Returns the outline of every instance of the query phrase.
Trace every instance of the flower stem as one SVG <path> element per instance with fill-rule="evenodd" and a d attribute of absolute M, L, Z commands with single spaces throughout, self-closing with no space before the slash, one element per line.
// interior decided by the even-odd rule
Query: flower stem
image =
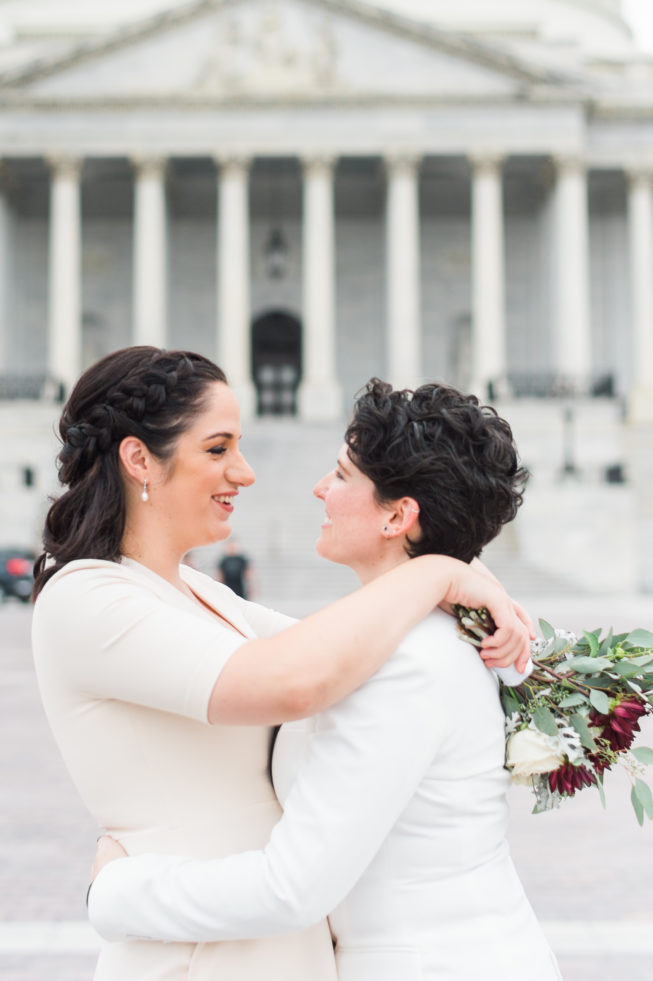
<path fill-rule="evenodd" d="M 590 688 L 572 680 L 568 677 L 554 670 L 540 660 L 533 658 L 533 663 L 540 671 L 544 672 L 563 683 L 575 688 L 584 695 L 589 696 L 591 690 Z M 545 679 L 540 679 L 544 681 Z"/>

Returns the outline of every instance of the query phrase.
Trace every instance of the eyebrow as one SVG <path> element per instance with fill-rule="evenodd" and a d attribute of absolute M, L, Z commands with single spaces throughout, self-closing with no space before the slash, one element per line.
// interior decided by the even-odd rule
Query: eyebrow
<path fill-rule="evenodd" d="M 342 458 L 338 457 L 337 460 L 337 464 L 339 468 L 345 471 L 345 473 L 350 473 L 350 471 L 347 466 L 342 460 Z"/>
<path fill-rule="evenodd" d="M 218 432 L 204 437 L 204 441 L 208 441 L 218 438 L 234 439 L 234 434 L 229 432 Z"/>

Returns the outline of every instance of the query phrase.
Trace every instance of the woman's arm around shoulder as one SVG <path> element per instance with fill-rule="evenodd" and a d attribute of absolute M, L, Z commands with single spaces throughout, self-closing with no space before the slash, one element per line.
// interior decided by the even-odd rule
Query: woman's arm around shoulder
<path fill-rule="evenodd" d="M 484 642 L 483 655 L 490 667 L 526 662 L 529 651 L 529 631 L 501 586 L 456 559 L 427 554 L 405 562 L 347 596 L 275 636 L 247 642 L 229 658 L 210 697 L 209 722 L 274 724 L 318 713 L 356 689 L 384 663 L 410 629 L 442 601 L 475 607 L 488 606 L 498 627 L 496 634 Z"/>

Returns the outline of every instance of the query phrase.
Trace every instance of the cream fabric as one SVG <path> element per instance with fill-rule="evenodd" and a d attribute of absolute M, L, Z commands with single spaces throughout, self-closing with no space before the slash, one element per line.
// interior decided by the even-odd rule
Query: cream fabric
<path fill-rule="evenodd" d="M 33 621 L 33 652 L 44 706 L 58 746 L 80 793 L 99 826 L 107 829 L 135 856 L 147 851 L 190 854 L 197 858 L 215 858 L 243 849 L 263 847 L 281 812 L 267 776 L 269 730 L 264 727 L 209 726 L 206 720 L 210 693 L 228 657 L 249 637 L 274 634 L 294 621 L 239 598 L 226 587 L 184 566 L 182 577 L 207 604 L 227 618 L 240 634 L 142 565 L 126 559 L 120 563 L 86 560 L 70 563 L 47 584 L 36 602 Z M 155 979 L 201 981 L 304 981 L 307 977 L 330 981 L 336 976 L 326 921 L 310 930 L 277 939 L 216 944 L 103 944 L 95 981 L 151 981 Z"/>
<path fill-rule="evenodd" d="M 555 981 L 560 975 L 513 867 L 505 837 L 507 820 L 503 719 L 496 681 L 472 648 L 458 639 L 453 620 L 438 611 L 412 631 L 386 665 L 368 682 L 336 706 L 308 722 L 283 726 L 274 754 L 275 785 L 286 809 L 266 848 L 215 861 L 202 862 L 148 855 L 107 865 L 90 892 L 91 919 L 107 937 L 142 936 L 170 939 L 245 937 L 288 930 L 317 921 L 327 912 L 336 938 L 339 981 L 525 981 Z"/>

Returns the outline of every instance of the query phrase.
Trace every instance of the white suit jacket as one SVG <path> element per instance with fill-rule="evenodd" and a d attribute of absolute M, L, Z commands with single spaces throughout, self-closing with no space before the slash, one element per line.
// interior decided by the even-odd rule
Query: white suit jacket
<path fill-rule="evenodd" d="M 342 981 L 388 981 L 451 977 L 516 981 L 558 978 L 559 974 L 514 871 L 505 839 L 507 817 L 503 719 L 495 678 L 485 668 L 476 652 L 458 638 L 454 621 L 438 610 L 413 630 L 384 667 L 357 691 L 313 720 L 307 748 L 298 747 L 302 729 L 295 724 L 283 727 L 275 755 L 278 789 L 286 810 L 265 848 L 210 862 L 149 855 L 112 862 L 101 872 L 89 894 L 91 923 L 107 938 L 156 938 L 164 940 L 213 940 L 261 936 L 303 928 L 328 914 L 337 942 L 338 973 Z"/>

